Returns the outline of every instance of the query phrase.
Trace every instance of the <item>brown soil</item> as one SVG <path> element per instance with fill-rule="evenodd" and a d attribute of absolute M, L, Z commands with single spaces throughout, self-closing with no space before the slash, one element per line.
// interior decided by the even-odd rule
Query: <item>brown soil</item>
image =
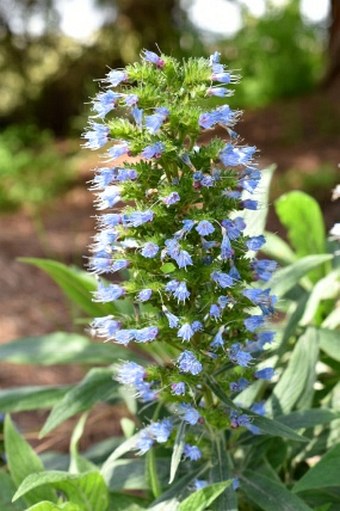
<path fill-rule="evenodd" d="M 71 331 L 75 328 L 66 301 L 57 287 L 44 273 L 30 265 L 18 261 L 19 257 L 27 256 L 52 258 L 62 262 L 82 265 L 94 228 L 92 198 L 86 187 L 86 182 L 89 178 L 89 165 L 85 162 L 80 172 L 79 183 L 63 196 L 56 200 L 46 209 L 41 217 L 41 226 L 29 213 L 22 211 L 0 216 L 0 242 L 2 249 L 0 256 L 0 343 L 8 342 L 19 337 L 45 334 L 57 330 Z M 239 127 L 240 134 L 250 144 L 255 144 L 261 151 L 260 156 L 261 166 L 274 162 L 278 165 L 277 175 L 274 179 L 274 194 L 276 181 L 288 169 L 295 168 L 297 174 L 315 174 L 322 165 L 326 163 L 335 170 L 340 160 L 339 137 L 340 129 L 340 103 L 336 84 L 327 94 L 323 91 L 308 97 L 293 100 L 258 111 L 246 113 Z M 83 368 L 56 367 L 40 368 L 18 366 L 2 363 L 0 377 L 0 389 L 25 385 L 39 385 L 78 382 L 84 372 Z M 117 433 L 117 418 L 121 416 L 121 410 L 103 405 L 93 411 L 85 442 L 87 444 Z M 46 416 L 46 412 L 30 413 L 15 414 L 15 420 L 30 438 L 34 437 Z M 42 441 L 38 450 L 51 449 L 67 449 L 67 442 L 73 423 L 72 421 L 51 437 Z M 318 196 L 325 211 L 327 226 L 331 227 L 336 220 L 336 203 L 330 203 L 331 190 L 320 191 Z M 281 228 L 271 210 L 269 227 L 275 231 Z"/>

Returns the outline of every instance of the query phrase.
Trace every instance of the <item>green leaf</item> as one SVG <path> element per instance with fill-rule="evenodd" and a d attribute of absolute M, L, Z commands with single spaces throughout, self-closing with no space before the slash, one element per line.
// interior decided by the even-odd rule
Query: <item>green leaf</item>
<path fill-rule="evenodd" d="M 81 510 L 98 511 L 106 511 L 108 506 L 108 493 L 103 479 L 98 471 L 88 472 L 84 474 L 76 475 L 60 471 L 51 471 L 38 473 L 27 476 L 18 489 L 13 499 L 14 501 L 21 497 L 39 489 L 40 491 L 47 486 L 63 492 L 72 503 L 79 505 Z"/>
<path fill-rule="evenodd" d="M 103 471 L 103 476 L 110 491 L 125 490 L 149 490 L 150 488 L 146 475 L 146 459 L 144 458 L 133 458 L 117 460 L 112 462 L 108 468 Z M 157 475 L 160 483 L 166 483 L 169 473 L 169 458 L 158 458 L 156 461 L 156 465 Z"/>
<path fill-rule="evenodd" d="M 56 387 L 44 386 L 29 386 L 25 387 L 18 387 L 5 390 L 0 390 L 0 412 L 15 412 L 32 410 L 45 409 L 51 408 L 56 403 L 61 400 L 65 393 L 69 390 L 70 386 L 60 386 Z"/>
<path fill-rule="evenodd" d="M 162 265 L 160 269 L 164 274 L 167 274 L 172 273 L 176 270 L 176 266 L 172 263 L 167 263 L 163 265 Z"/>
<path fill-rule="evenodd" d="M 340 334 L 339 330 L 335 331 L 336 330 L 320 329 L 317 331 L 319 332 L 320 346 L 321 350 L 325 352 L 329 356 L 335 360 L 340 362 Z"/>
<path fill-rule="evenodd" d="M 309 255 L 277 271 L 273 276 L 270 282 L 270 287 L 273 294 L 282 297 L 295 286 L 299 283 L 302 278 L 313 269 L 330 260 L 333 258 L 333 254 L 321 254 L 319 255 Z"/>
<path fill-rule="evenodd" d="M 62 400 L 55 405 L 47 419 L 41 431 L 41 436 L 45 435 L 55 428 L 64 421 L 69 418 L 78 413 L 89 409 L 98 402 L 107 400 L 117 396 L 117 385 L 112 378 L 112 370 L 105 368 L 92 368 L 82 381 L 65 394 Z"/>
<path fill-rule="evenodd" d="M 150 485 L 151 490 L 154 497 L 156 498 L 160 496 L 162 492 L 161 484 L 160 484 L 158 472 L 156 463 L 155 450 L 156 449 L 152 448 L 146 453 L 146 461 L 147 479 Z"/>
<path fill-rule="evenodd" d="M 16 487 L 19 487 L 24 479 L 31 474 L 38 472 L 42 473 L 44 467 L 40 459 L 29 444 L 26 441 L 16 430 L 9 416 L 7 414 L 4 424 L 4 432 L 5 448 L 8 466 L 12 479 Z M 33 505 L 42 500 L 55 501 L 57 500 L 55 492 L 48 488 L 40 488 L 30 492 L 25 495 L 25 501 L 27 505 Z"/>
<path fill-rule="evenodd" d="M 70 502 L 67 502 L 63 504 L 58 504 L 58 505 L 54 503 L 46 501 L 37 504 L 33 506 L 26 510 L 27 511 L 83 511 L 78 505 Z"/>
<path fill-rule="evenodd" d="M 253 425 L 259 428 L 261 432 L 265 433 L 271 436 L 277 436 L 300 442 L 308 442 L 309 439 L 302 436 L 297 433 L 291 428 L 276 420 L 266 417 L 254 414 L 245 409 L 244 411 L 252 420 L 252 425 Z"/>
<path fill-rule="evenodd" d="M 185 443 L 185 436 L 186 424 L 182 421 L 177 431 L 176 437 L 174 445 L 171 459 L 170 474 L 169 485 L 173 482 L 179 465 L 182 457 Z"/>
<path fill-rule="evenodd" d="M 215 483 L 199 490 L 193 493 L 183 501 L 181 502 L 179 507 L 179 511 L 203 511 L 219 497 L 227 487 L 231 485 L 232 480 L 227 481 Z"/>
<path fill-rule="evenodd" d="M 298 492 L 332 486 L 340 486 L 340 444 L 338 444 L 325 454 L 317 464 L 308 470 L 302 478 L 294 485 L 293 490 L 294 492 Z"/>
<path fill-rule="evenodd" d="M 295 430 L 304 428 L 305 429 L 312 428 L 318 425 L 326 424 L 336 419 L 340 418 L 340 415 L 328 409 L 316 409 L 303 410 L 295 411 L 289 414 L 276 417 L 276 421 L 281 423 Z"/>
<path fill-rule="evenodd" d="M 309 254 L 316 254 L 324 252 L 326 243 L 325 230 L 322 213 L 319 205 L 316 200 L 305 193 L 300 191 L 293 191 L 281 196 L 275 203 L 276 212 L 281 222 L 287 229 L 288 237 L 298 256 L 302 257 Z"/>
<path fill-rule="evenodd" d="M 326 250 L 326 238 L 322 212 L 317 201 L 308 195 L 300 191 L 292 191 L 280 197 L 275 203 L 276 212 L 281 222 L 286 228 L 289 241 L 295 249 L 298 257 L 303 257 L 312 254 L 323 254 Z M 324 275 L 324 268 L 318 268 L 309 273 L 310 278 L 314 283 Z"/>
<path fill-rule="evenodd" d="M 29 258 L 25 257 L 18 260 L 22 262 L 34 265 L 47 273 L 56 283 L 70 300 L 82 309 L 90 317 L 107 315 L 114 311 L 114 305 L 103 304 L 97 303 L 92 301 L 92 293 L 98 288 L 94 277 L 83 271 L 78 268 L 73 267 L 69 267 L 61 263 L 52 260 L 35 258 Z"/>
<path fill-rule="evenodd" d="M 0 360 L 20 364 L 42 365 L 46 366 L 58 364 L 67 364 L 72 363 L 85 364 L 100 364 L 111 363 L 115 360 L 122 359 L 133 356 L 130 351 L 117 345 L 111 344 L 96 343 L 92 341 L 87 337 L 74 333 L 57 332 L 40 336 L 22 338 L 0 346 Z"/>
<path fill-rule="evenodd" d="M 296 260 L 296 256 L 288 244 L 277 235 L 273 233 L 267 231 L 265 234 L 266 242 L 263 248 L 261 248 L 261 251 L 271 258 L 277 261 L 281 264 L 286 265 L 292 263 Z"/>
<path fill-rule="evenodd" d="M 186 492 L 189 485 L 196 479 L 202 476 L 206 472 L 208 465 L 199 468 L 196 470 L 192 470 L 187 474 L 182 477 L 175 483 L 157 499 L 149 506 L 149 511 L 178 511 L 178 507 L 179 501 L 184 493 Z"/>
<path fill-rule="evenodd" d="M 287 352 L 287 344 L 292 336 L 294 335 L 298 326 L 300 320 L 304 313 L 305 308 L 308 298 L 308 294 L 306 291 L 296 303 L 291 303 L 291 306 L 287 314 L 287 320 L 280 343 L 277 351 L 280 356 Z M 291 311 L 291 307 L 293 307 L 293 311 Z"/>
<path fill-rule="evenodd" d="M 248 236 L 253 236 L 265 233 L 264 232 L 266 222 L 268 213 L 268 202 L 270 185 L 273 174 L 276 168 L 276 165 L 272 165 L 261 171 L 261 180 L 257 188 L 251 196 L 252 199 L 257 200 L 260 206 L 256 211 L 252 211 L 245 209 L 242 215 L 246 224 L 245 234 Z M 247 193 L 247 198 L 250 196 Z"/>
<path fill-rule="evenodd" d="M 292 353 L 290 360 L 286 369 L 281 376 L 274 388 L 271 396 L 267 403 L 274 415 L 279 415 L 290 412 L 294 406 L 300 399 L 304 398 L 304 402 L 300 406 L 309 408 L 311 399 L 313 395 L 313 387 L 315 379 L 315 366 L 318 359 L 318 331 L 313 328 L 309 328 L 299 339 Z"/>
<path fill-rule="evenodd" d="M 110 493 L 110 502 L 109 511 L 142 511 L 146 509 L 145 505 L 145 501 L 139 497 L 124 494 L 120 493 Z"/>
<path fill-rule="evenodd" d="M 0 507 L 1 511 L 22 511 L 24 508 L 23 504 L 19 503 L 13 504 L 12 502 L 12 498 L 16 490 L 16 488 L 9 474 L 2 471 L 0 473 Z"/>
<path fill-rule="evenodd" d="M 98 470 L 96 466 L 84 457 L 79 454 L 78 448 L 78 444 L 83 434 L 88 414 L 84 413 L 80 418 L 74 429 L 71 437 L 70 446 L 70 463 L 69 472 L 76 474 L 87 472 L 87 471 Z"/>
<path fill-rule="evenodd" d="M 252 471 L 248 470 L 241 476 L 241 486 L 240 488 L 247 502 L 251 501 L 258 506 L 264 511 L 272 511 L 276 510 L 285 511 L 312 511 L 311 508 L 295 495 L 288 490 L 286 488 L 283 484 Z"/>
<path fill-rule="evenodd" d="M 139 432 L 138 432 L 120 444 L 111 454 L 103 464 L 101 468 L 101 473 L 108 484 L 111 477 L 112 471 L 115 465 L 115 461 L 125 454 L 135 449 L 136 445 L 136 441 L 138 440 L 139 436 Z"/>
<path fill-rule="evenodd" d="M 318 308 L 322 300 L 335 299 L 340 295 L 340 270 L 334 270 L 327 275 L 316 283 L 309 296 L 303 316 L 300 322 L 301 325 L 305 325 L 312 324 L 315 320 L 315 316 Z"/>
<path fill-rule="evenodd" d="M 211 458 L 212 466 L 210 473 L 210 480 L 215 483 L 217 482 L 221 482 L 232 479 L 234 471 L 230 455 L 226 447 L 223 434 L 215 436 L 213 443 L 212 460 Z M 237 511 L 238 508 L 237 503 L 237 495 L 230 484 L 213 503 L 212 508 L 215 511 Z"/>

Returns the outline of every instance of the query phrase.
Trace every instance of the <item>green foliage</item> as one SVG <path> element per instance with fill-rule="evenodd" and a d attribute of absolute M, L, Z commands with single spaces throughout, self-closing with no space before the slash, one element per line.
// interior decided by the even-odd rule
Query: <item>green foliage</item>
<path fill-rule="evenodd" d="M 4 130 L 0 135 L 0 210 L 14 209 L 23 206 L 35 208 L 47 203 L 58 194 L 66 189 L 75 178 L 69 162 L 56 148 L 52 135 L 47 131 L 40 131 L 34 126 L 28 125 L 26 126 L 12 126 Z"/>
<path fill-rule="evenodd" d="M 238 90 L 237 101 L 239 106 L 262 106 L 278 99 L 305 93 L 314 87 L 321 75 L 323 46 L 322 31 L 316 27 L 307 24 L 300 14 L 298 0 L 292 0 L 283 7 L 273 7 L 268 1 L 266 11 L 263 17 L 255 18 L 248 13 L 245 8 L 243 18 L 244 26 L 230 41 L 226 40 L 221 47 L 224 56 L 228 58 L 231 66 L 242 70 L 243 79 Z"/>

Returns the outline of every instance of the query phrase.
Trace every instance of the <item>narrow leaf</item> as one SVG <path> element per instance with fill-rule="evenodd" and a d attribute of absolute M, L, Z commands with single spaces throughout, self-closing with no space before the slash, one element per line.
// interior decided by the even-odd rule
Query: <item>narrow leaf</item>
<path fill-rule="evenodd" d="M 321 350 L 325 352 L 329 356 L 335 360 L 340 362 L 340 335 L 339 331 L 326 329 L 319 329 L 318 332 L 319 332 L 320 346 Z"/>
<path fill-rule="evenodd" d="M 195 492 L 181 502 L 179 507 L 179 511 L 203 511 L 210 505 L 219 497 L 227 487 L 231 485 L 232 480 L 216 483 L 205 487 Z"/>
<path fill-rule="evenodd" d="M 286 265 L 292 263 L 296 260 L 296 256 L 288 244 L 277 235 L 273 233 L 267 231 L 265 234 L 266 242 L 263 248 L 261 248 L 261 251 L 271 258 L 277 261 L 281 264 Z"/>
<path fill-rule="evenodd" d="M 70 446 L 70 461 L 69 472 L 75 474 L 83 473 L 88 471 L 99 470 L 96 466 L 84 457 L 79 454 L 78 448 L 78 444 L 83 434 L 88 414 L 84 413 L 80 418 L 74 429 L 71 437 Z"/>
<path fill-rule="evenodd" d="M 251 501 L 258 506 L 264 511 L 271 511 L 275 510 L 286 511 L 312 511 L 311 508 L 295 495 L 288 490 L 286 488 L 283 484 L 252 471 L 248 470 L 241 476 L 241 490 L 247 502 Z"/>
<path fill-rule="evenodd" d="M 315 378 L 315 367 L 318 357 L 318 335 L 317 330 L 310 327 L 298 341 L 292 353 L 290 360 L 286 369 L 275 386 L 271 398 L 267 401 L 274 415 L 280 415 L 291 411 L 295 405 L 304 394 L 307 390 L 309 397 L 305 404 L 310 407 L 310 398 L 313 394 L 313 386 Z"/>
<path fill-rule="evenodd" d="M 6 344 L 0 345 L 0 360 L 20 364 L 42 365 L 46 366 L 58 364 L 68 364 L 72 363 L 85 364 L 101 364 L 110 363 L 117 359 L 124 359 L 133 356 L 130 351 L 114 344 L 106 344 L 93 342 L 87 337 L 75 333 L 55 332 L 55 333 L 38 336 L 19 339 Z"/>
<path fill-rule="evenodd" d="M 295 485 L 293 489 L 294 492 L 299 492 L 314 489 L 340 485 L 340 445 L 338 444 L 325 454 L 316 465 L 308 470 L 305 474 Z"/>
<path fill-rule="evenodd" d="M 158 474 L 155 455 L 155 449 L 151 448 L 146 455 L 146 462 L 147 478 L 150 484 L 150 487 L 154 498 L 158 498 L 161 494 L 162 490 Z"/>
<path fill-rule="evenodd" d="M 18 487 L 26 477 L 37 472 L 42 472 L 44 467 L 40 459 L 29 444 L 26 441 L 16 430 L 9 416 L 7 414 L 4 424 L 4 430 L 5 448 L 8 466 L 14 484 Z M 55 502 L 57 500 L 55 492 L 48 488 L 37 489 L 39 490 L 31 491 L 25 495 L 25 501 L 28 506 L 44 500 Z"/>
<path fill-rule="evenodd" d="M 230 455 L 226 448 L 225 441 L 223 434 L 216 435 L 216 437 L 213 442 L 212 460 L 212 467 L 210 473 L 210 481 L 214 483 L 221 482 L 234 478 L 234 471 Z M 212 508 L 215 511 L 237 511 L 238 507 L 237 502 L 237 495 L 230 484 L 213 503 Z"/>
<path fill-rule="evenodd" d="M 309 255 L 277 271 L 274 275 L 270 282 L 271 292 L 278 297 L 283 297 L 286 293 L 299 283 L 302 278 L 311 270 L 332 259 L 334 255 L 330 254 L 322 254 L 318 255 Z"/>
<path fill-rule="evenodd" d="M 63 492 L 69 500 L 80 506 L 80 510 L 102 511 L 106 511 L 108 504 L 108 493 L 103 479 L 98 471 L 77 475 L 67 473 L 69 472 L 55 471 L 31 474 L 24 480 L 18 489 L 13 499 L 14 501 L 32 491 L 48 486 Z"/>
<path fill-rule="evenodd" d="M 6 390 L 0 390 L 0 412 L 15 412 L 50 408 L 62 399 L 65 394 L 70 388 L 70 386 L 59 386 L 55 387 L 45 386 L 28 386 L 24 387 L 11 388 Z"/>
<path fill-rule="evenodd" d="M 338 414 L 328 409 L 316 409 L 303 410 L 295 411 L 289 414 L 276 417 L 276 421 L 289 427 L 296 430 L 299 429 L 305 429 L 312 428 L 318 425 L 326 424 L 332 421 L 340 418 L 339 412 Z"/>
<path fill-rule="evenodd" d="M 169 485 L 173 482 L 179 465 L 182 457 L 185 443 L 185 433 L 186 425 L 182 421 L 178 429 L 174 445 L 171 460 Z"/>
<path fill-rule="evenodd" d="M 270 418 L 254 414 L 246 410 L 243 411 L 252 419 L 252 425 L 258 427 L 262 432 L 272 436 L 277 436 L 300 442 L 307 442 L 310 440 L 302 436 L 297 433 L 291 428 L 282 423 Z"/>
<path fill-rule="evenodd" d="M 33 506 L 26 510 L 27 511 L 83 511 L 78 505 L 71 502 L 69 502 L 62 504 L 56 504 L 51 502 L 45 501 L 37 504 Z"/>
<path fill-rule="evenodd" d="M 112 378 L 112 370 L 104 368 L 95 368 L 90 370 L 83 380 L 66 394 L 63 399 L 54 406 L 41 431 L 41 436 L 45 435 L 67 419 L 78 413 L 89 409 L 98 402 L 107 400 L 117 395 L 116 385 Z"/>

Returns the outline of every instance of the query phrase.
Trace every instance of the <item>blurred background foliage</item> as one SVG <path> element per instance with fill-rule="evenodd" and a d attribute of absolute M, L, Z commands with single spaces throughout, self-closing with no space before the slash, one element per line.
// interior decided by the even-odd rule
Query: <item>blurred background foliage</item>
<path fill-rule="evenodd" d="M 331 16 L 323 22 L 314 24 L 301 14 L 300 0 L 288 0 L 278 6 L 266 0 L 264 13 L 256 18 L 241 0 L 225 0 L 240 7 L 241 27 L 232 35 L 216 34 L 200 29 L 189 15 L 194 0 L 94 0 L 93 5 L 101 20 L 95 33 L 85 40 L 67 36 L 62 29 L 62 10 L 68 8 L 68 3 L 61 0 L 2 0 L 0 6 L 0 124 L 2 131 L 0 138 L 0 208 L 4 209 L 26 203 L 37 204 L 63 189 L 63 185 L 69 183 L 70 175 L 66 161 L 78 148 L 60 152 L 52 143 L 55 138 L 78 138 L 84 126 L 89 107 L 86 102 L 96 89 L 95 80 L 103 77 L 109 68 L 122 66 L 138 58 L 141 48 L 156 49 L 157 44 L 163 52 L 178 56 L 208 55 L 217 48 L 222 53 L 224 61 L 241 72 L 243 79 L 238 88 L 234 106 L 252 108 L 261 107 L 315 90 L 322 83 L 332 81 L 339 72 L 339 0 L 329 0 Z M 82 24 L 82 13 L 80 8 L 77 23 Z M 210 9 L 208 0 L 205 8 Z"/>

